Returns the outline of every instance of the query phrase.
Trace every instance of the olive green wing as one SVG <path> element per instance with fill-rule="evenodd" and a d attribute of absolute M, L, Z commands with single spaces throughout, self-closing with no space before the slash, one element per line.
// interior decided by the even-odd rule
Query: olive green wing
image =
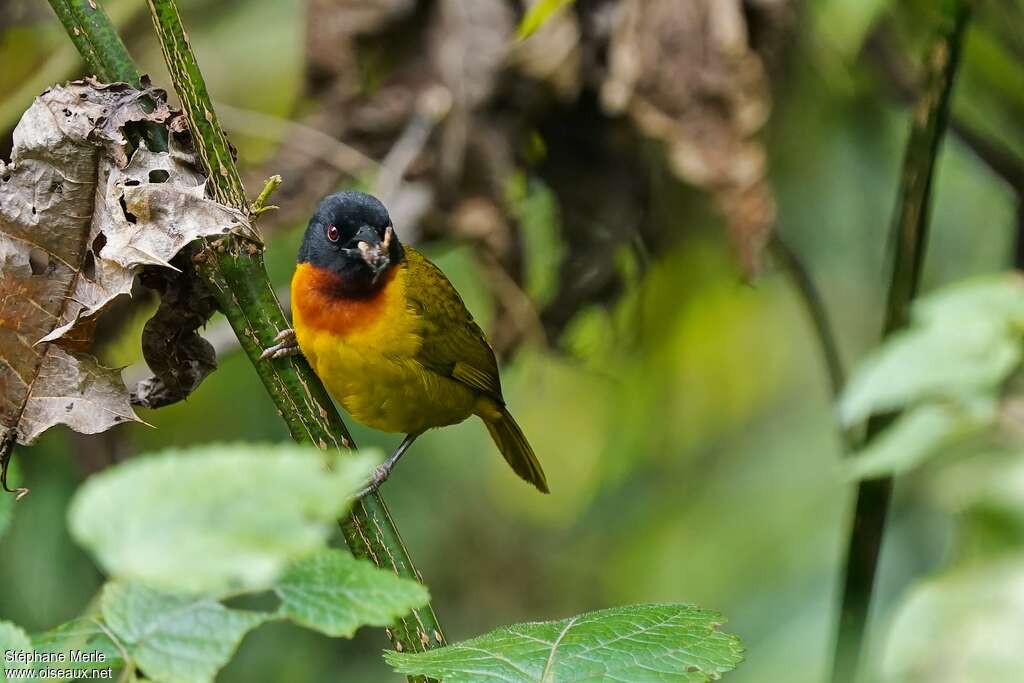
<path fill-rule="evenodd" d="M 410 306 L 416 311 L 421 320 L 422 344 L 416 358 L 425 368 L 440 375 L 452 378 L 493 398 L 503 405 L 497 364 L 493 352 L 483 332 L 473 319 L 457 291 L 440 269 L 413 248 L 405 247 L 409 272 L 406 281 L 406 296 Z"/>

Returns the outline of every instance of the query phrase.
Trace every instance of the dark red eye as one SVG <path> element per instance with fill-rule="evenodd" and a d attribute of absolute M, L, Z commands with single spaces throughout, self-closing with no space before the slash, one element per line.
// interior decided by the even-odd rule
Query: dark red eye
<path fill-rule="evenodd" d="M 332 242 L 337 242 L 340 237 L 340 233 L 338 229 L 335 225 L 329 225 L 326 232 L 328 239 Z"/>

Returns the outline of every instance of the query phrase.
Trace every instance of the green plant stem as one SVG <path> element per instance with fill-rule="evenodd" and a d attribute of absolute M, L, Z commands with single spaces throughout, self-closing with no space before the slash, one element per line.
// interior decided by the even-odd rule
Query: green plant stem
<path fill-rule="evenodd" d="M 87 0 L 49 0 L 50 5 L 66 30 L 74 45 L 78 50 L 89 72 L 104 82 L 125 82 L 139 89 L 142 85 L 140 72 L 131 57 L 110 18 L 98 2 Z M 146 125 L 141 133 L 150 149 L 164 149 L 166 145 L 166 133 L 160 126 Z M 138 143 L 138 131 L 129 131 L 128 136 L 133 143 Z M 152 102 L 147 97 L 141 101 L 146 110 L 151 112 Z"/>
<path fill-rule="evenodd" d="M 82 60 L 74 44 L 62 44 L 49 55 L 47 59 L 24 78 L 12 92 L 6 93 L 0 104 L 0 131 L 10 131 L 16 125 L 22 114 L 37 96 L 52 84 L 69 79 L 80 68 Z M 115 27 L 123 27 L 132 23 L 146 7 L 132 0 L 116 0 L 107 4 L 111 20 Z M 62 0 L 49 0 L 55 11 L 62 11 L 67 8 Z"/>
<path fill-rule="evenodd" d="M 309 441 L 323 448 L 354 448 L 350 434 L 318 378 L 304 359 L 297 357 L 269 362 L 258 361 L 263 349 L 273 344 L 276 333 L 288 326 L 265 271 L 261 247 L 237 238 L 227 238 L 207 243 L 199 272 L 204 276 L 223 311 L 297 441 Z M 227 138 L 220 126 L 174 0 L 149 0 L 152 17 L 176 92 L 180 98 L 196 148 L 211 181 L 213 196 L 222 203 L 248 213 L 249 207 Z M 382 499 L 374 493 L 355 504 L 350 518 L 341 526 L 353 553 L 406 577 L 421 580 Z M 443 635 L 430 605 L 397 623 L 389 634 L 398 650 L 420 651 L 443 642 Z"/>
<path fill-rule="evenodd" d="M 808 270 L 800 259 L 781 235 L 775 233 L 769 243 L 769 249 L 789 276 L 803 303 L 816 334 L 828 375 L 833 398 L 837 400 L 845 384 L 845 373 L 837 341 L 821 295 Z"/>
<path fill-rule="evenodd" d="M 126 82 L 136 87 L 140 86 L 140 74 L 110 19 L 99 3 L 86 0 L 49 0 L 49 3 L 91 72 L 103 82 Z"/>
<path fill-rule="evenodd" d="M 176 4 L 172 1 L 149 0 L 150 11 L 159 37 L 165 60 L 176 91 L 180 99 L 202 164 L 211 180 L 210 187 L 213 196 L 219 203 L 246 211 L 248 207 L 243 183 L 234 162 L 232 150 L 214 109 L 196 59 L 188 41 Z"/>
<path fill-rule="evenodd" d="M 911 131 L 904 159 L 899 198 L 893 223 L 894 255 L 883 329 L 883 338 L 905 326 L 909 320 L 910 308 L 919 285 L 928 233 L 930 201 L 937 158 L 947 125 L 952 88 L 971 11 L 972 0 L 942 0 L 943 22 L 926 55 L 926 85 L 913 110 Z M 893 485 L 892 477 L 861 482 L 858 487 L 846 559 L 844 583 L 832 676 L 833 683 L 853 683 L 857 679 L 870 605 Z M 893 419 L 893 415 L 880 415 L 868 420 L 865 441 L 875 438 Z"/>
<path fill-rule="evenodd" d="M 264 267 L 261 243 L 233 236 L 206 241 L 195 258 L 198 272 L 204 277 L 295 441 L 311 443 L 323 449 L 355 448 L 346 426 L 318 377 L 301 356 L 259 363 L 259 354 L 287 324 Z M 193 139 L 209 177 L 212 193 L 221 202 L 248 214 L 249 206 L 229 145 L 217 119 L 173 0 L 150 0 L 151 12 L 175 87 L 182 102 Z M 105 79 L 138 83 L 138 71 L 102 10 L 85 0 L 51 0 L 54 10 L 91 71 Z M 349 518 L 341 523 L 343 532 L 352 552 L 409 579 L 422 580 L 381 497 L 376 492 L 356 502 Z M 398 651 L 420 651 L 444 644 L 443 633 L 429 604 L 396 624 L 387 632 Z"/>

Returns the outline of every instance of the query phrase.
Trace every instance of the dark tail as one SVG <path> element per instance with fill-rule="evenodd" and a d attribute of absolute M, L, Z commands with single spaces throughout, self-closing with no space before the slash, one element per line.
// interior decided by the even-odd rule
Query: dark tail
<path fill-rule="evenodd" d="M 518 475 L 535 486 L 543 493 L 550 493 L 544 472 L 534 452 L 522 431 L 509 412 L 503 406 L 500 410 L 500 415 L 496 420 L 483 419 L 493 440 L 507 462 Z"/>

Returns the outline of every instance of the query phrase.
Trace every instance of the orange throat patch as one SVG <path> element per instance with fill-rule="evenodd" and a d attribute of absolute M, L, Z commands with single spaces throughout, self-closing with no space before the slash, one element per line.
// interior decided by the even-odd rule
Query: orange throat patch
<path fill-rule="evenodd" d="M 347 297 L 338 294 L 340 277 L 334 273 L 307 263 L 298 263 L 291 285 L 291 297 L 294 315 L 306 326 L 338 335 L 343 337 L 372 324 L 384 314 L 390 298 L 387 293 L 395 279 L 398 267 L 391 268 L 383 285 L 373 294 L 364 298 Z"/>

